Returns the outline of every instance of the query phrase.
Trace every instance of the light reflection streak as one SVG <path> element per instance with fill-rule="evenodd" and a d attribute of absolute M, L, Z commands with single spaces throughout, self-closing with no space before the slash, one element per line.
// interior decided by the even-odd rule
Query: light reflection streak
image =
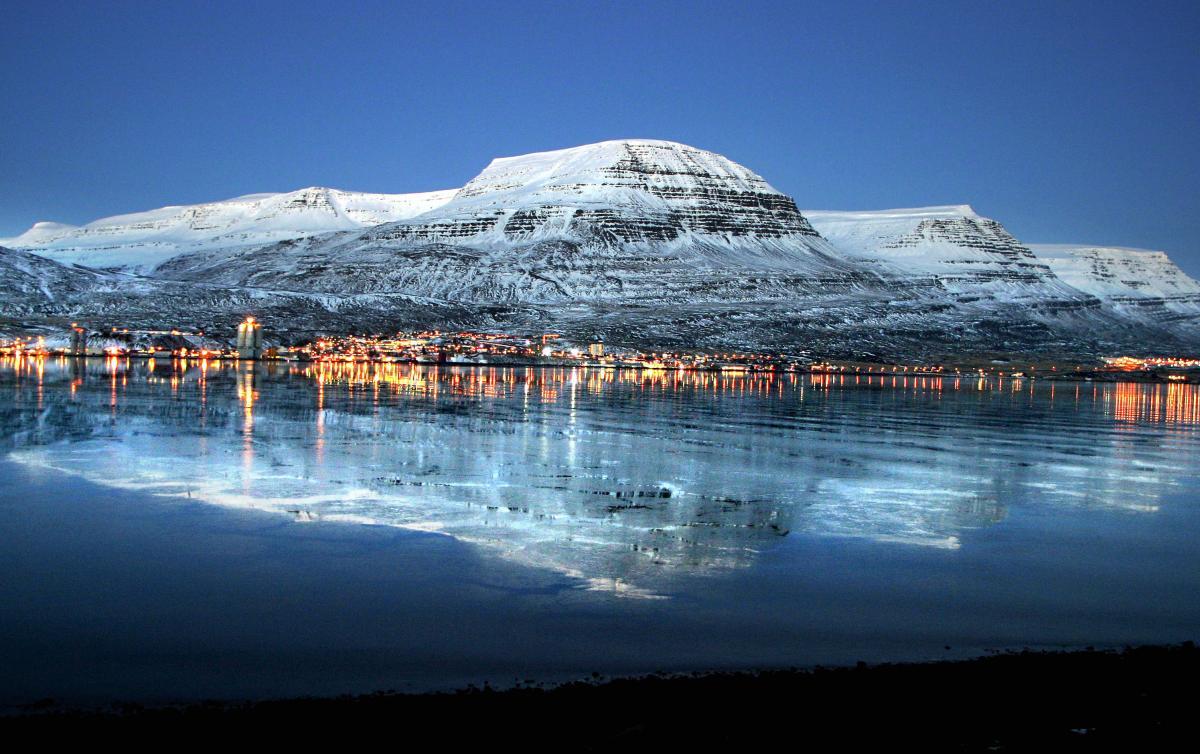
<path fill-rule="evenodd" d="M 341 386 L 353 400 L 370 388 L 372 405 L 382 405 L 383 394 L 437 399 L 442 390 L 459 397 L 504 398 L 519 393 L 551 403 L 561 400 L 564 388 L 570 404 L 574 407 L 580 387 L 590 395 L 601 395 L 616 385 L 631 385 L 641 392 L 665 393 L 696 389 L 727 396 L 784 396 L 788 390 L 802 399 L 804 384 L 826 391 L 835 388 L 886 389 L 901 393 L 934 395 L 965 390 L 967 383 L 957 377 L 856 375 L 849 381 L 846 374 L 816 373 L 806 375 L 745 372 L 716 372 L 649 369 L 639 370 L 464 366 L 436 366 L 406 363 L 323 362 L 307 365 L 286 365 L 280 376 L 301 376 L 315 383 L 318 413 L 324 406 L 326 386 Z M 1086 395 L 1082 382 L 1071 385 L 1074 406 L 1101 406 L 1104 414 L 1119 422 L 1133 422 L 1180 426 L 1200 426 L 1200 385 L 1173 383 L 1093 383 Z M 177 359 L 167 365 L 151 359 L 142 362 L 142 380 L 167 384 L 174 395 L 185 385 L 195 384 L 202 404 L 207 402 L 210 375 L 237 369 L 237 362 Z M 0 358 L 0 367 L 19 381 L 25 375 L 35 379 L 35 398 L 43 398 L 47 356 L 18 356 Z M 126 387 L 135 368 L 130 359 L 113 356 L 103 358 L 103 367 L 109 378 L 109 405 L 115 409 L 119 403 L 118 385 Z M 1024 379 L 980 379 L 974 380 L 974 391 L 1037 394 L 1036 381 Z M 1044 389 L 1049 403 L 1054 404 L 1058 389 L 1057 381 L 1045 381 Z M 250 412 L 258 393 L 248 386 L 238 394 L 247 398 Z M 80 377 L 67 384 L 77 391 L 85 382 Z M 243 374 L 246 385 L 253 385 L 254 371 Z M 56 365 L 64 368 L 68 361 L 84 361 L 59 357 Z"/>
<path fill-rule="evenodd" d="M 20 445 L 14 456 L 114 484 L 184 485 L 198 500 L 284 511 L 304 510 L 305 517 L 387 524 L 447 533 L 533 564 L 575 574 L 588 583 L 633 585 L 673 570 L 700 571 L 743 566 L 789 531 L 950 548 L 962 547 L 963 532 L 1003 522 L 1014 499 L 1152 513 L 1188 466 L 1159 447 L 1168 435 L 1195 442 L 1200 420 L 1198 387 L 1190 384 L 1083 384 L 927 376 L 797 374 L 343 363 L 261 365 L 179 359 L 156 365 L 113 357 L 103 361 L 106 380 L 87 381 L 84 363 L 24 358 L 0 361 L 0 379 L 12 381 L 16 404 L 54 412 L 58 400 L 105 406 L 118 423 L 98 424 L 88 439 Z M 227 454 L 241 460 L 226 483 Z M 1132 445 L 1119 438 L 1132 431 L 1142 441 Z"/>

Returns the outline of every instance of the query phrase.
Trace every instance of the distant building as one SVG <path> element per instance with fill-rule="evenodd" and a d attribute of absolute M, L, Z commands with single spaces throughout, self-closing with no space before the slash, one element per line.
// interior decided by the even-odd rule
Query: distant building
<path fill-rule="evenodd" d="M 1145 368 L 1146 364 L 1145 360 L 1131 357 L 1105 357 L 1103 360 L 1106 366 L 1111 369 L 1126 371 L 1131 371 Z"/>
<path fill-rule="evenodd" d="M 248 317 L 238 327 L 236 345 L 239 359 L 250 359 L 254 360 L 261 359 L 263 355 L 262 334 L 261 324 L 252 317 Z"/>
<path fill-rule="evenodd" d="M 602 357 L 604 354 L 604 346 L 602 342 L 597 342 L 589 344 L 588 351 L 589 355 L 593 357 Z"/>

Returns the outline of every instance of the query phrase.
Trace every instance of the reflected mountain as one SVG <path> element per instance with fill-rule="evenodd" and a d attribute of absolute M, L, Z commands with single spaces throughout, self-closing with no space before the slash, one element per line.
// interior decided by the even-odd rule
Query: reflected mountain
<path fill-rule="evenodd" d="M 339 521 L 394 526 L 444 533 L 520 562 L 578 577 L 587 586 L 647 597 L 668 591 L 671 576 L 749 566 L 758 553 L 793 535 L 844 536 L 956 549 L 965 531 L 1003 521 L 1011 509 L 1091 506 L 1140 512 L 1156 510 L 1162 495 L 1182 482 L 1200 429 L 1200 395 L 1194 386 L 978 380 L 969 378 L 794 375 L 362 364 L 241 364 L 219 360 L 25 359 L 0 361 L 0 448 L 19 463 L 57 468 L 99 483 L 233 507 L 269 510 L 302 522 Z"/>

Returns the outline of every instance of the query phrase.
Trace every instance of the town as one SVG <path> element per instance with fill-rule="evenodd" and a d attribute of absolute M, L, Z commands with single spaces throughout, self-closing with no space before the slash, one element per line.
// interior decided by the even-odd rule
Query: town
<path fill-rule="evenodd" d="M 1072 378 L 1200 383 L 1200 359 L 1183 357 L 1104 357 L 1094 364 L 1030 364 L 1022 366 L 1007 358 L 969 365 L 873 363 L 822 359 L 808 353 L 704 352 L 644 351 L 599 341 L 576 343 L 557 333 L 523 334 L 466 331 L 448 332 L 433 330 L 382 335 L 327 335 L 299 345 L 287 346 L 264 339 L 263 324 L 251 315 L 237 325 L 233 341 L 200 331 L 176 329 L 152 330 L 109 329 L 92 331 L 75 322 L 60 335 L 41 335 L 0 340 L 0 355 L 144 358 L 148 359 L 229 360 L 360 363 L 411 363 L 454 366 L 469 365 L 579 367 L 604 369 L 697 370 L 724 372 L 779 372 L 970 375 L 1033 379 Z"/>

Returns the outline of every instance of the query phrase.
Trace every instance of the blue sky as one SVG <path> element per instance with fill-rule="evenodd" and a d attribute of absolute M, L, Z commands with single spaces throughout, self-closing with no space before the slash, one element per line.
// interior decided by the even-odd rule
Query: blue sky
<path fill-rule="evenodd" d="M 852 209 L 969 202 L 1027 241 L 1104 243 L 1165 249 L 1193 275 L 1200 275 L 1200 3 L 1012 2 L 838 3 L 578 2 L 148 2 L 74 3 L 5 1 L 0 20 L 0 236 L 16 234 L 42 218 L 77 223 L 116 213 L 317 185 L 385 193 L 457 187 L 493 158 L 622 137 L 667 138 L 719 152 L 757 171 L 804 207 Z"/>

